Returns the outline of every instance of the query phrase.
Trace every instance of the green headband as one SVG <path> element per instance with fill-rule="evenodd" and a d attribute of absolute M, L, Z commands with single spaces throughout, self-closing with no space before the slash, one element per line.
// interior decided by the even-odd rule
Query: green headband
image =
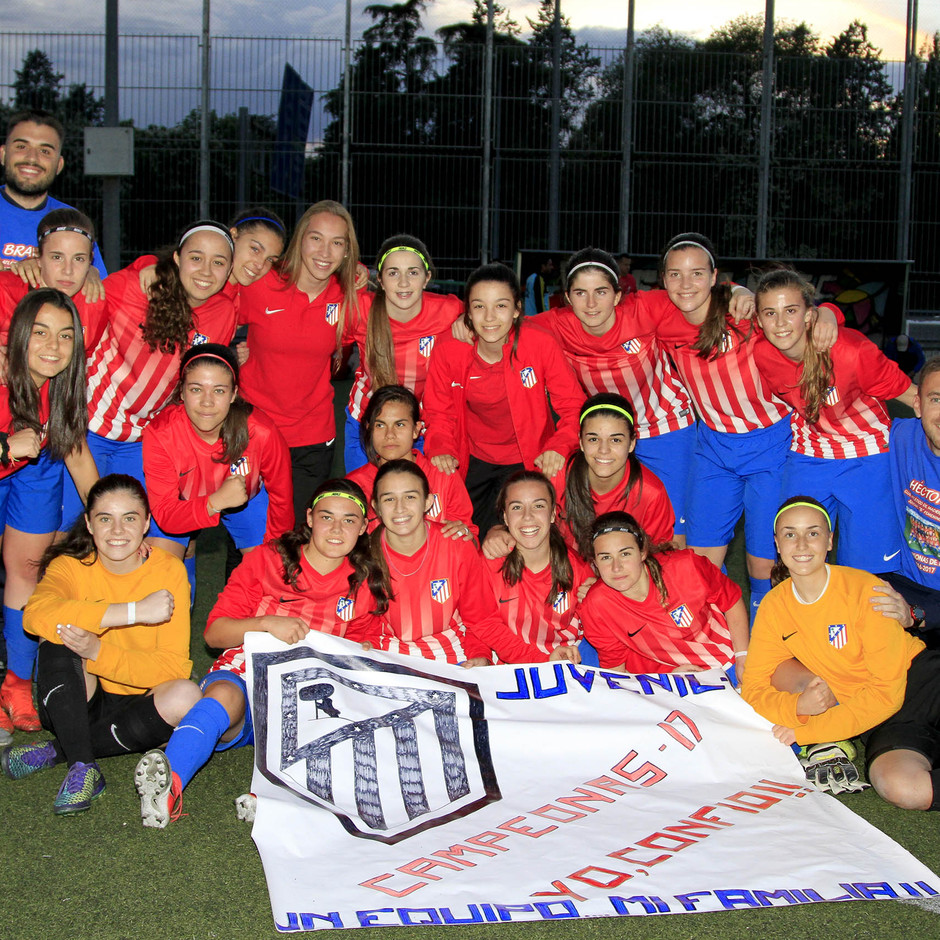
<path fill-rule="evenodd" d="M 383 263 L 388 256 L 392 253 L 400 251 L 408 251 L 417 255 L 422 261 L 426 271 L 429 271 L 429 263 L 426 257 L 416 248 L 408 246 L 397 246 L 389 249 L 381 256 L 377 264 L 377 270 L 381 271 Z"/>
<path fill-rule="evenodd" d="M 358 497 L 351 493 L 339 491 L 330 491 L 319 494 L 313 501 L 311 505 L 311 509 L 316 506 L 319 501 L 325 498 L 332 497 L 340 497 L 353 501 L 361 511 L 364 517 L 367 515 L 366 508 L 364 504 Z"/>
<path fill-rule="evenodd" d="M 778 511 L 774 518 L 774 528 L 776 528 L 776 524 L 781 514 L 790 509 L 796 507 L 803 507 L 812 508 L 822 513 L 827 521 L 830 531 L 832 531 L 832 522 L 829 514 L 824 507 L 816 504 L 804 501 L 796 501 L 785 505 Z"/>
<path fill-rule="evenodd" d="M 579 425 L 583 423 L 586 418 L 593 412 L 600 410 L 604 410 L 613 411 L 622 415 L 633 428 L 635 423 L 633 415 L 625 409 L 617 405 L 611 404 L 597 404 L 586 409 L 581 415 L 579 421 Z"/>

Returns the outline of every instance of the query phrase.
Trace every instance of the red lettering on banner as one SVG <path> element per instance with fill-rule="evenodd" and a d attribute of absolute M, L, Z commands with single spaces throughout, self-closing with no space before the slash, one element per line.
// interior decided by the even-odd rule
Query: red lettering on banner
<path fill-rule="evenodd" d="M 473 844 L 487 846 L 502 852 L 508 851 L 507 847 L 501 846 L 496 843 L 506 839 L 509 836 L 490 831 L 488 831 L 472 837 L 467 838 L 466 841 Z M 483 838 L 487 836 L 492 837 L 488 839 Z"/>
<path fill-rule="evenodd" d="M 427 881 L 419 881 L 400 891 L 390 887 L 381 884 L 379 883 L 395 876 L 395 872 L 389 872 L 372 878 L 360 883 L 361 886 L 373 888 L 391 896 L 401 898 L 427 885 Z"/>
<path fill-rule="evenodd" d="M 526 816 L 516 816 L 504 823 L 497 826 L 498 829 L 502 829 L 531 837 L 532 838 L 538 838 L 551 832 L 556 830 L 558 826 L 550 826 L 537 832 L 533 831 L 532 827 L 525 826 L 521 827 L 514 826 L 513 824 L 524 820 Z"/>
<path fill-rule="evenodd" d="M 420 875 L 425 877 L 430 880 L 441 880 L 441 876 L 435 875 L 430 873 L 431 869 L 438 867 L 456 871 L 462 870 L 459 866 L 434 859 L 423 857 L 414 860 L 398 867 L 397 870 L 407 874 Z"/>

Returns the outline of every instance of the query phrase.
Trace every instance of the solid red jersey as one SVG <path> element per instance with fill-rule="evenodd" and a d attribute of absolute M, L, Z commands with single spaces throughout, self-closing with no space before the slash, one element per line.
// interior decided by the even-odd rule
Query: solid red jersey
<path fill-rule="evenodd" d="M 649 536 L 654 545 L 671 541 L 674 534 L 675 514 L 665 487 L 657 475 L 640 463 L 641 478 L 630 492 L 629 497 L 624 499 L 630 470 L 628 465 L 621 481 L 607 493 L 599 494 L 591 489 L 591 497 L 595 512 L 595 517 L 611 511 L 622 511 L 631 514 Z M 560 530 L 570 548 L 577 550 L 577 544 L 565 520 L 565 491 L 567 479 L 567 464 L 551 481 L 556 492 Z"/>
<path fill-rule="evenodd" d="M 413 391 L 420 402 L 422 400 L 431 353 L 439 337 L 449 337 L 452 324 L 462 314 L 463 304 L 457 296 L 436 294 L 425 290 L 419 312 L 409 322 L 401 322 L 389 317 L 394 353 L 397 382 Z M 362 292 L 358 309 L 350 314 L 343 343 L 356 343 L 359 353 L 359 361 L 350 394 L 349 410 L 352 417 L 359 422 L 371 395 L 371 379 L 366 366 L 366 332 L 374 294 Z"/>
<path fill-rule="evenodd" d="M 591 568 L 572 552 L 569 557 L 573 572 L 573 582 L 570 590 L 559 592 L 549 604 L 547 599 L 552 585 L 551 564 L 536 573 L 524 567 L 520 581 L 513 585 L 507 583 L 501 571 L 505 559 L 484 559 L 488 582 L 496 599 L 500 615 L 507 626 L 524 641 L 537 647 L 543 654 L 540 661 L 547 661 L 552 650 L 561 645 L 574 645 L 581 639 L 581 624 L 578 612 L 578 591 L 585 580 L 595 577 Z"/>
<path fill-rule="evenodd" d="M 139 285 L 139 272 L 133 265 L 105 278 L 105 323 L 100 340 L 90 356 L 88 370 L 89 430 L 112 440 L 136 441 L 151 418 L 167 403 L 178 380 L 180 358 L 185 348 L 168 353 L 150 349 L 142 334 L 149 300 Z M 219 292 L 192 310 L 193 326 L 188 335 L 188 347 L 210 342 L 227 345 L 235 333 L 235 314 L 231 300 Z"/>
<path fill-rule="evenodd" d="M 9 329 L 15 307 L 30 289 L 13 271 L 0 271 L 0 346 L 7 346 Z M 88 356 L 98 343 L 105 324 L 105 302 L 104 298 L 93 304 L 87 302 L 80 290 L 71 298 L 77 309 L 82 326 L 85 351 Z"/>
<path fill-rule="evenodd" d="M 753 352 L 760 331 L 743 322 L 740 333 L 731 328 L 735 321 L 729 314 L 721 350 L 715 358 L 703 358 L 693 347 L 699 337 L 699 327 L 688 323 L 664 290 L 638 293 L 638 302 L 653 319 L 657 337 L 675 364 L 684 385 L 690 393 L 700 417 L 710 429 L 721 432 L 740 433 L 771 426 L 788 415 L 789 410 L 783 402 L 767 393 L 762 385 Z"/>
<path fill-rule="evenodd" d="M 444 538 L 437 524 L 426 523 L 428 531 L 425 543 L 414 555 L 404 556 L 392 550 L 382 537 L 382 548 L 389 569 L 394 597 L 381 621 L 381 634 L 375 643 L 383 650 L 457 663 L 469 658 L 483 657 L 489 659 L 493 650 L 506 662 L 536 662 L 543 659 L 540 651 L 511 632 L 500 617 L 495 599 L 486 584 L 486 575 L 482 557 L 471 542 Z"/>
<path fill-rule="evenodd" d="M 473 508 L 463 480 L 458 474 L 447 474 L 437 468 L 420 451 L 412 450 L 412 457 L 428 478 L 432 500 L 432 505 L 425 515 L 429 519 L 439 523 L 454 521 L 463 522 L 475 536 L 479 533 L 471 520 Z M 361 487 L 367 498 L 368 506 L 369 531 L 373 530 L 378 523 L 372 503 L 374 483 L 379 468 L 373 464 L 367 463 L 347 474 L 346 478 L 356 483 Z"/>
<path fill-rule="evenodd" d="M 257 495 L 263 482 L 269 500 L 265 540 L 276 538 L 293 528 L 294 516 L 290 455 L 286 443 L 270 418 L 257 408 L 248 417 L 248 444 L 241 458 L 235 463 L 221 462 L 223 443 L 221 439 L 211 444 L 203 440 L 196 432 L 182 404 L 173 404 L 164 409 L 144 430 L 142 438 L 144 472 L 152 512 L 160 528 L 171 534 L 183 534 L 219 524 L 221 513 L 209 515 L 208 499 L 231 474 L 244 476 L 249 499 Z"/>
<path fill-rule="evenodd" d="M 793 409 L 791 421 L 793 432 L 791 451 L 820 458 L 845 459 L 888 452 L 890 420 L 884 402 L 902 395 L 911 384 L 910 379 L 865 336 L 851 329 L 841 329 L 830 353 L 833 366 L 833 384 L 827 391 L 816 422 L 811 424 L 805 419 L 805 402 L 800 387 L 803 374 L 803 362 L 789 359 L 762 336 L 755 346 L 755 358 L 767 390 L 787 402 Z"/>
<path fill-rule="evenodd" d="M 337 342 L 336 329 L 344 298 L 342 286 L 335 276 L 331 276 L 326 289 L 311 302 L 306 293 L 282 280 L 276 272 L 271 271 L 250 286 L 240 288 L 239 322 L 248 326 L 249 358 L 240 371 L 240 388 L 244 397 L 261 408 L 274 420 L 291 448 L 332 441 L 335 437 L 331 365 Z"/>
<path fill-rule="evenodd" d="M 248 553 L 232 574 L 207 618 L 207 628 L 220 616 L 239 620 L 263 616 L 296 617 L 309 625 L 310 629 L 360 642 L 375 635 L 374 599 L 365 584 L 360 585 L 354 596 L 349 596 L 348 579 L 353 570 L 346 558 L 335 571 L 323 576 L 311 566 L 302 551 L 296 586 L 285 584 L 283 563 L 277 551 L 269 542 Z M 244 647 L 240 646 L 226 651 L 214 662 L 212 669 L 229 669 L 243 676 L 245 669 Z"/>
<path fill-rule="evenodd" d="M 690 396 L 655 336 L 651 322 L 644 323 L 638 315 L 639 306 L 635 294 L 624 298 L 617 307 L 612 327 L 603 336 L 595 336 L 587 332 L 569 306 L 537 315 L 529 321 L 535 326 L 544 329 L 557 339 L 588 397 L 603 392 L 620 394 L 632 403 L 637 418 L 636 429 L 638 438 L 654 437 L 692 425 L 695 419 Z"/>
<path fill-rule="evenodd" d="M 706 558 L 687 549 L 657 555 L 667 592 L 667 601 L 663 607 L 658 590 L 651 578 L 648 595 L 644 601 L 631 600 L 599 580 L 589 590 L 581 606 L 581 617 L 584 636 L 598 652 L 600 666 L 606 668 L 623 666 L 630 673 L 667 673 L 687 668 L 725 668 L 733 661 L 734 651 L 725 614 L 741 599 L 741 590 Z"/>
<path fill-rule="evenodd" d="M 512 431 L 527 468 L 534 469 L 534 459 L 546 450 L 553 450 L 565 456 L 578 444 L 578 414 L 584 395 L 559 345 L 542 331 L 524 325 L 520 331 L 517 351 L 513 355 L 511 339 L 503 348 L 503 365 Z M 427 426 L 425 452 L 430 457 L 449 453 L 458 459 L 460 476 L 466 477 L 470 446 L 467 436 L 467 386 L 479 376 L 474 370 L 477 361 L 476 346 L 449 338 L 439 340 L 431 359 L 424 399 L 424 415 Z M 556 428 L 552 418 L 552 410 L 560 417 Z"/>
<path fill-rule="evenodd" d="M 9 403 L 9 386 L 0 384 L 0 429 L 9 434 L 14 432 L 12 415 Z M 39 422 L 44 428 L 48 421 L 50 412 L 49 382 L 45 381 L 41 387 L 39 393 Z M 8 476 L 27 465 L 29 461 L 25 459 L 17 460 L 10 458 L 6 467 L 0 464 L 0 479 Z M 40 444 L 43 448 L 46 443 L 46 437 L 43 433 Z"/>

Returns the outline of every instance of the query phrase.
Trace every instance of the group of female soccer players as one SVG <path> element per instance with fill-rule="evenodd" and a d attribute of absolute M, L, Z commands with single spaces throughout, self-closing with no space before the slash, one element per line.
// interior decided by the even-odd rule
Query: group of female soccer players
<path fill-rule="evenodd" d="M 871 570 L 873 551 L 895 540 L 893 519 L 869 495 L 887 471 L 888 398 L 911 403 L 915 388 L 869 341 L 843 329 L 838 310 L 814 306 L 812 288 L 791 270 L 771 270 L 750 290 L 717 282 L 717 255 L 706 237 L 687 232 L 668 243 L 661 258 L 662 290 L 621 295 L 615 260 L 590 247 L 568 259 L 562 307 L 525 319 L 518 277 L 502 264 L 483 265 L 466 282 L 464 300 L 425 291 L 435 273 L 428 247 L 412 235 L 393 235 L 378 248 L 375 290 L 366 290 L 353 220 L 343 206 L 327 200 L 309 207 L 291 234 L 269 209 L 249 209 L 229 225 L 195 221 L 169 250 L 143 258 L 99 284 L 86 283 L 95 235 L 89 219 L 75 210 L 56 210 L 40 223 L 38 262 L 0 276 L 0 334 L 6 383 L 0 387 L 0 476 L 8 669 L 0 695 L 0 735 L 45 727 L 54 737 L 40 744 L 10 744 L 0 752 L 0 768 L 15 779 L 63 762 L 69 767 L 53 806 L 62 815 L 86 810 L 105 787 L 99 757 L 145 751 L 135 773 L 144 825 L 162 828 L 178 813 L 182 791 L 215 750 L 252 743 L 245 679 L 244 634 L 262 630 L 291 645 L 315 629 L 388 651 L 473 666 L 561 659 L 634 673 L 729 669 L 788 745 L 861 734 L 889 716 L 918 643 L 896 628 L 890 710 L 852 706 L 885 679 L 862 635 L 842 687 L 813 658 L 819 639 L 771 653 L 763 639 L 766 606 L 793 606 L 777 589 L 765 603 L 752 640 L 742 591 L 720 569 L 743 510 L 752 613 L 768 591 L 778 550 L 798 603 L 843 603 L 851 590 L 827 568 L 825 545 L 838 521 L 840 562 Z M 190 681 L 189 628 L 192 535 L 221 522 L 243 555 L 209 615 L 204 640 L 223 652 L 198 686 Z M 345 478 L 330 478 L 336 433 L 331 375 L 349 344 L 359 352 L 345 423 Z M 872 778 L 894 779 L 892 737 L 882 733 Z M 38 652 L 36 714 L 30 689 Z M 809 611 L 798 611 L 799 630 L 809 632 Z M 247 327 L 247 339 L 233 346 L 237 325 Z"/>

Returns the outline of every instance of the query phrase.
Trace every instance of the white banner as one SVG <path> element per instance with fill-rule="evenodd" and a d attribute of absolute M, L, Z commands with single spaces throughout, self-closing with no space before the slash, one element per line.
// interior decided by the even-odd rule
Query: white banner
<path fill-rule="evenodd" d="M 563 664 L 462 669 L 411 657 L 364 652 L 345 640 L 314 633 L 307 642 L 288 647 L 265 633 L 247 636 L 248 676 L 255 725 L 256 763 L 252 786 L 259 799 L 253 836 L 264 864 L 276 927 L 282 931 L 379 926 L 550 920 L 710 911 L 864 899 L 928 897 L 940 893 L 940 879 L 905 850 L 832 798 L 807 788 L 798 762 L 717 671 L 686 676 L 636 676 Z"/>

